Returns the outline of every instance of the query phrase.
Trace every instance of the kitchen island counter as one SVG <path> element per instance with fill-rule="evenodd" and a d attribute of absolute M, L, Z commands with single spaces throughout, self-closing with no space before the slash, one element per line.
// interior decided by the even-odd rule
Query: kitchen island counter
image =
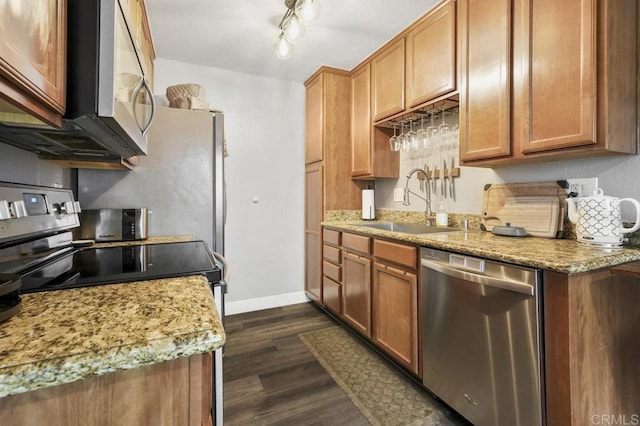
<path fill-rule="evenodd" d="M 164 279 L 29 294 L 23 295 L 22 310 L 20 314 L 0 324 L 0 397 L 71 382 L 86 378 L 209 352 L 221 347 L 225 341 L 225 333 L 216 309 L 208 281 L 204 276 L 189 276 L 180 278 Z"/>
<path fill-rule="evenodd" d="M 591 247 L 573 240 L 540 238 L 531 236 L 521 238 L 498 236 L 488 232 L 478 230 L 458 231 L 418 235 L 382 230 L 364 226 L 373 222 L 335 220 L 322 222 L 322 226 L 342 231 L 353 232 L 374 237 L 385 238 L 469 255 L 569 274 L 573 274 L 591 271 L 640 260 L 640 250 L 633 248 L 608 249 Z"/>

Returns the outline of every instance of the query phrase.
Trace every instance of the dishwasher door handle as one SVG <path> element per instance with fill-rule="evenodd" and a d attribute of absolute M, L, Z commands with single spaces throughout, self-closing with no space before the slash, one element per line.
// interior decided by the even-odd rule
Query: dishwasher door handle
<path fill-rule="evenodd" d="M 479 284 L 516 292 L 533 296 L 535 295 L 535 286 L 525 283 L 502 279 L 495 277 L 490 277 L 473 273 L 468 271 L 460 270 L 438 262 L 421 258 L 421 266 L 431 269 L 449 276 L 472 282 Z"/>

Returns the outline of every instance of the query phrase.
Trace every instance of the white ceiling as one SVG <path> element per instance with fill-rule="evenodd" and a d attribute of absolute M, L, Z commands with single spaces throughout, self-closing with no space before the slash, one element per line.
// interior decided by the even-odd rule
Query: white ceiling
<path fill-rule="evenodd" d="M 438 0 L 322 0 L 320 17 L 307 26 L 305 36 L 295 44 L 293 56 L 285 61 L 276 57 L 273 48 L 279 34 L 277 27 L 286 10 L 283 0 L 146 0 L 152 34 L 157 57 L 258 75 L 302 82 L 322 65 L 326 65 L 349 70 L 432 7 Z"/>

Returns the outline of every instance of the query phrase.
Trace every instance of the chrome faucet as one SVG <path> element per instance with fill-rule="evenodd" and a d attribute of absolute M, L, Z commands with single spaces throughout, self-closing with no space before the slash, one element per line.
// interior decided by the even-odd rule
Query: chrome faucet
<path fill-rule="evenodd" d="M 426 205 L 425 212 L 425 225 L 430 226 L 430 222 L 433 218 L 433 213 L 431 209 L 430 188 L 429 184 L 430 180 L 428 166 L 425 170 L 418 168 L 414 168 L 407 174 L 406 178 L 405 189 L 404 187 L 403 205 L 408 206 L 410 205 L 410 193 L 421 199 L 425 201 Z M 425 198 L 409 189 L 409 182 L 411 177 L 420 171 L 425 177 L 426 193 L 425 191 Z"/>

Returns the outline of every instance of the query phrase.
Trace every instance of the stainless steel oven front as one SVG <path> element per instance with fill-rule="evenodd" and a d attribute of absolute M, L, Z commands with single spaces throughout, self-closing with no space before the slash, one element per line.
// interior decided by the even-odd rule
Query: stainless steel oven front
<path fill-rule="evenodd" d="M 541 328 L 541 271 L 534 269 L 426 248 L 421 248 L 421 280 L 423 355 L 423 384 L 464 417 L 476 425 L 544 425 L 544 397 Z"/>

